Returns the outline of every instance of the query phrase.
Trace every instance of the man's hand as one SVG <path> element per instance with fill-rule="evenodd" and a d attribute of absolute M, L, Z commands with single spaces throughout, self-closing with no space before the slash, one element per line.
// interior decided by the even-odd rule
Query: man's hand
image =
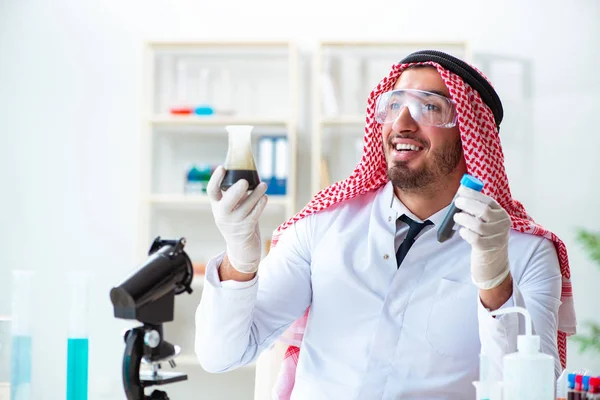
<path fill-rule="evenodd" d="M 217 227 L 225 240 L 227 247 L 227 257 L 231 266 L 240 273 L 253 274 L 257 271 L 261 256 L 261 241 L 258 220 L 267 202 L 267 198 L 265 194 L 267 187 L 266 183 L 261 183 L 248 195 L 248 183 L 245 179 L 238 181 L 225 192 L 221 192 L 220 185 L 225 175 L 225 169 L 220 165 L 212 175 L 207 186 L 207 193 L 210 200 L 213 216 Z"/>
<path fill-rule="evenodd" d="M 458 196 L 455 200 L 455 206 L 463 211 L 455 214 L 454 221 L 461 226 L 459 233 L 472 247 L 471 258 L 471 273 L 473 282 L 483 291 L 490 291 L 496 288 L 501 289 L 500 287 L 509 275 L 508 241 L 511 225 L 510 215 L 492 198 L 474 190 L 461 186 L 458 191 Z M 505 302 L 512 294 L 512 285 L 507 296 Z M 505 297 L 508 289 L 501 291 Z M 501 288 L 506 289 L 506 282 Z M 498 293 L 498 289 L 493 291 Z"/>

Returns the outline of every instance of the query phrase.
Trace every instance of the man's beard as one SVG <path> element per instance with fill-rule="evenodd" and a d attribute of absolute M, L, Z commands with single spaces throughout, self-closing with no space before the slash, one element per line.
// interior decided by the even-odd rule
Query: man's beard
<path fill-rule="evenodd" d="M 436 183 L 442 181 L 440 180 L 454 171 L 463 157 L 461 140 L 459 139 L 453 144 L 449 144 L 433 153 L 433 165 L 426 164 L 418 169 L 412 169 L 403 161 L 397 161 L 390 165 L 388 163 L 387 175 L 394 186 L 400 189 L 414 192 L 422 190 L 433 189 L 437 186 Z"/>

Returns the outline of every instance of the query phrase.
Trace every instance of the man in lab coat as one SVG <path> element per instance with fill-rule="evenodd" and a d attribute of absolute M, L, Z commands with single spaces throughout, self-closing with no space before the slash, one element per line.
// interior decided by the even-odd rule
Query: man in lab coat
<path fill-rule="evenodd" d="M 224 193 L 218 187 L 225 173 L 222 166 L 215 171 L 208 186 L 215 222 L 226 242 L 227 250 L 207 263 L 205 288 L 196 316 L 196 352 L 203 368 L 211 372 L 227 371 L 253 361 L 279 337 L 291 339 L 279 384 L 272 395 L 279 399 L 413 399 L 468 398 L 474 395 L 473 381 L 478 379 L 479 353 L 488 354 L 493 375 L 500 377 L 503 356 L 516 350 L 516 335 L 524 332 L 523 322 L 514 313 L 493 318 L 491 311 L 514 305 L 526 308 L 531 315 L 535 331 L 541 338 L 541 351 L 554 356 L 557 376 L 565 363 L 565 335 L 574 332 L 575 324 L 566 252 L 560 240 L 530 219 L 522 205 L 510 196 L 498 131 L 504 111 L 494 88 L 479 71 L 449 54 L 424 50 L 407 56 L 373 89 L 368 102 L 363 156 L 352 176 L 323 190 L 300 212 L 277 230 L 270 253 L 261 261 L 261 244 L 258 221 L 267 201 L 264 183 L 247 195 L 247 182 L 239 181 Z M 453 217 L 460 231 L 448 240 L 439 243 L 436 232 L 453 202 L 460 211 Z M 466 172 L 485 183 L 482 193 L 459 185 Z"/>

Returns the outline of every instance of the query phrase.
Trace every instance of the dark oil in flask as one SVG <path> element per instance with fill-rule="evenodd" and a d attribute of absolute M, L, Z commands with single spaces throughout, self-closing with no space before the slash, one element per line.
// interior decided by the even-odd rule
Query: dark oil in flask
<path fill-rule="evenodd" d="M 260 181 L 251 147 L 251 133 L 254 126 L 244 125 L 231 125 L 226 127 L 228 134 L 228 150 L 224 167 L 226 171 L 225 176 L 220 186 L 221 190 L 225 191 L 235 183 L 241 179 L 245 179 L 249 185 L 248 190 L 254 190 L 260 182 Z"/>

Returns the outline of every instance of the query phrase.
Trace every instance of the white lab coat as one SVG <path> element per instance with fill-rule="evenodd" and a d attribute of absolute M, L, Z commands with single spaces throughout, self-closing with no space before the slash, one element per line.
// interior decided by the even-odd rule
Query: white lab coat
<path fill-rule="evenodd" d="M 310 307 L 310 313 L 298 364 L 292 400 L 347 399 L 461 399 L 474 397 L 473 381 L 478 379 L 479 353 L 490 355 L 493 375 L 500 376 L 503 355 L 516 350 L 516 335 L 525 332 L 522 317 L 512 314 L 493 318 L 481 304 L 476 287 L 470 279 L 470 245 L 458 235 L 440 245 L 436 238 L 436 227 L 443 219 L 446 208 L 429 218 L 435 224 L 422 231 L 400 267 L 396 265 L 395 252 L 409 228 L 396 220 L 404 213 L 417 220 L 394 196 L 392 184 L 388 184 L 376 191 L 368 193 L 301 220 L 284 232 L 278 244 L 261 263 L 258 277 L 248 282 L 219 281 L 217 269 L 224 254 L 212 259 L 207 265 L 205 288 L 197 313 L 196 351 L 203 368 L 213 372 L 227 371 L 251 362 Z M 535 332 L 541 336 L 541 350 L 555 358 L 556 374 L 561 370 L 556 341 L 561 289 L 561 277 L 558 259 L 553 243 L 545 238 L 511 231 L 509 242 L 510 267 L 514 282 L 513 295 L 503 307 L 517 305 L 525 307 L 531 315 Z"/>

